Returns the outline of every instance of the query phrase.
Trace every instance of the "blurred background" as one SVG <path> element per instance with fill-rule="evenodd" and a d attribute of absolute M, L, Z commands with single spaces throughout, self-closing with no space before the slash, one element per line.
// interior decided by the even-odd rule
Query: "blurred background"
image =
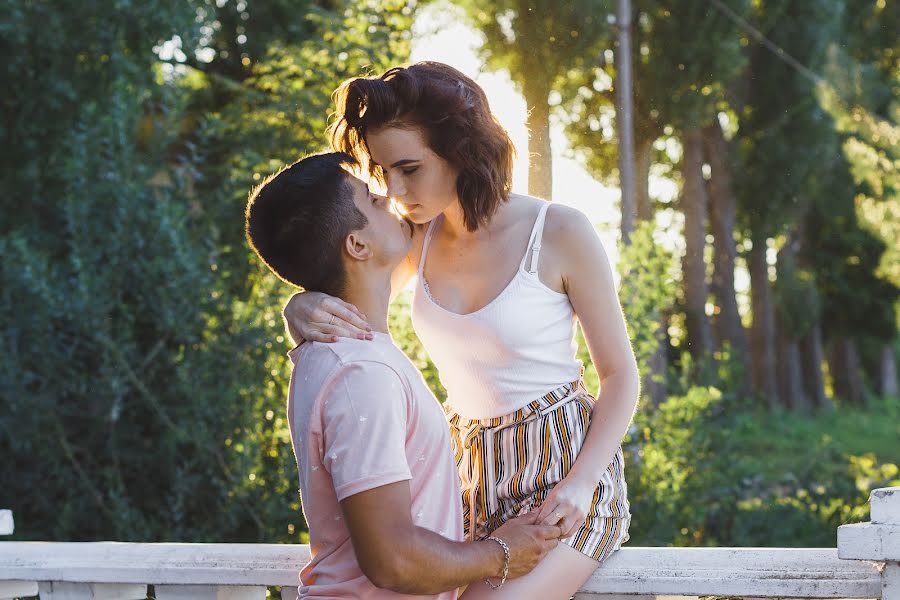
<path fill-rule="evenodd" d="M 0 507 L 14 510 L 17 539 L 224 542 L 303 542 L 306 538 L 285 411 L 289 364 L 280 309 L 293 290 L 271 276 L 247 248 L 242 231 L 246 194 L 258 180 L 305 153 L 323 150 L 333 90 L 342 80 L 411 61 L 436 60 L 452 64 L 479 81 L 518 148 L 514 189 L 578 207 L 595 222 L 618 275 L 620 295 L 643 376 L 643 397 L 625 442 L 634 545 L 834 546 L 837 525 L 867 519 L 869 489 L 900 484 L 900 403 L 897 371 L 900 349 L 900 3 L 886 0 L 637 0 L 626 14 L 612 0 L 536 1 L 260 0 L 7 0 L 0 8 L 0 43 L 6 66 L 0 137 Z M 442 399 L 438 377 L 410 327 L 407 293 L 392 308 L 391 331 Z M 632 120 L 633 140 L 619 133 Z M 633 86 L 621 83 L 629 65 Z"/>

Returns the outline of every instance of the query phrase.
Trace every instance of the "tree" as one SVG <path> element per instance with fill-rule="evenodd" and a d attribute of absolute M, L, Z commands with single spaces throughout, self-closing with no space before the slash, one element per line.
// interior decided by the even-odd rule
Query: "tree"
<path fill-rule="evenodd" d="M 808 357 L 823 356 L 821 343 L 831 344 L 831 371 L 838 388 L 846 381 L 844 397 L 862 398 L 862 382 L 856 379 L 858 360 L 855 339 L 869 328 L 874 314 L 885 314 L 877 299 L 896 297 L 873 277 L 880 251 L 874 241 L 859 230 L 853 207 L 854 185 L 841 152 L 835 124 L 819 104 L 817 90 L 829 87 L 814 73 L 839 30 L 841 12 L 833 10 L 833 3 L 811 1 L 803 4 L 771 2 L 759 8 L 757 28 L 789 55 L 790 61 L 763 47 L 754 48 L 749 73 L 754 85 L 745 86 L 747 103 L 741 115 L 742 149 L 741 214 L 753 240 L 750 263 L 754 298 L 754 344 L 756 388 L 774 395 L 771 356 L 778 356 L 780 387 L 779 402 L 786 406 L 804 406 L 803 395 L 822 400 L 820 365 L 807 364 L 803 369 L 797 347 L 806 347 Z M 762 301 L 770 289 L 764 258 L 767 239 L 784 239 L 777 266 L 778 303 Z M 771 309 L 777 304 L 779 328 L 773 329 Z M 846 303 L 868 306 L 867 318 Z M 851 281 L 855 298 L 841 295 Z M 772 352 L 778 336 L 779 354 Z M 814 289 L 803 280 L 815 282 Z"/>
<path fill-rule="evenodd" d="M 713 249 L 714 268 L 711 289 L 716 300 L 714 319 L 717 347 L 729 345 L 743 367 L 745 375 L 749 375 L 752 369 L 749 344 L 738 308 L 735 286 L 735 274 L 737 251 L 735 238 L 737 221 L 737 200 L 733 187 L 731 174 L 734 167 L 731 146 L 726 139 L 719 118 L 714 118 L 702 131 L 705 158 L 710 167 L 710 178 L 708 182 L 708 196 L 710 200 L 710 223 L 714 240 Z"/>
<path fill-rule="evenodd" d="M 784 380 L 800 373 L 794 341 L 778 340 L 785 331 L 785 314 L 778 320 L 768 264 L 768 240 L 792 231 L 803 216 L 815 191 L 810 185 L 812 175 L 829 154 L 829 125 L 815 102 L 813 83 L 769 48 L 756 43 L 749 51 L 750 63 L 742 81 L 738 116 L 739 124 L 740 169 L 736 187 L 739 191 L 739 220 L 751 242 L 749 262 L 752 291 L 752 315 L 753 388 L 774 407 L 795 400 L 784 396 L 783 391 L 802 389 L 800 382 Z M 818 55 L 831 39 L 834 18 L 824 6 L 773 1 L 757 7 L 752 25 L 774 43 L 783 47 L 801 62 Z M 792 254 L 784 256 L 785 271 L 779 283 L 783 292 L 795 288 L 787 279 L 796 273 Z M 795 335 L 805 333 L 797 329 Z"/>
<path fill-rule="evenodd" d="M 234 5 L 247 29 L 259 37 L 249 64 L 209 67 L 215 60 L 188 67 L 215 39 L 191 47 L 195 27 L 212 26 L 211 3 L 130 3 L 113 12 L 73 5 L 58 15 L 43 3 L 17 2 L 5 7 L 0 27 L 18 32 L 3 41 L 16 61 L 11 68 L 24 76 L 22 88 L 3 91 L 4 107 L 23 101 L 22 92 L 58 85 L 69 97 L 65 104 L 47 93 L 27 99 L 54 120 L 34 120 L 31 106 L 9 113 L 5 143 L 21 143 L 19 156 L 4 150 L 1 174 L 11 190 L 0 236 L 0 307 L 2 360 L 0 364 L 0 452 L 17 466 L 0 474 L 0 482 L 26 526 L 17 532 L 19 538 L 223 541 L 296 541 L 304 526 L 295 487 L 296 469 L 283 413 L 286 378 L 280 307 L 289 290 L 252 257 L 242 235 L 244 199 L 255 179 L 306 152 L 322 149 L 331 92 L 343 78 L 405 59 L 411 6 L 349 0 L 291 15 L 310 33 L 303 39 L 290 27 L 251 26 L 255 15 L 267 20 L 273 5 L 258 10 Z M 181 52 L 165 58 L 162 46 L 175 47 L 181 39 Z M 43 61 L 61 66 L 39 70 Z"/>
<path fill-rule="evenodd" d="M 689 248 L 684 260 L 685 308 L 689 313 L 689 345 L 698 357 L 712 350 L 712 338 L 706 310 L 708 291 L 704 256 L 707 206 L 706 187 L 702 174 L 703 155 L 700 134 L 705 124 L 713 121 L 723 100 L 725 87 L 743 63 L 735 26 L 707 4 L 679 4 L 668 2 L 638 1 L 634 30 L 636 51 L 634 70 L 636 185 L 636 211 L 638 220 L 652 220 L 654 211 L 648 185 L 651 165 L 656 162 L 666 165 L 672 177 L 683 182 L 681 207 L 689 217 L 686 221 Z M 615 185 L 617 174 L 614 100 L 616 75 L 613 50 L 607 50 L 597 65 L 586 59 L 574 62 L 565 82 L 566 132 L 573 147 L 593 176 Z M 666 152 L 654 151 L 654 144 L 663 135 L 681 137 L 682 160 L 681 171 Z M 659 353 L 653 362 L 660 373 L 665 371 L 666 340 L 661 335 Z M 657 385 L 645 382 L 657 404 L 666 392 Z M 745 1 L 728 3 L 739 13 L 745 10 Z M 662 314 L 661 333 L 667 329 L 666 317 Z M 709 47 L 716 47 L 716 52 L 709 52 Z"/>
<path fill-rule="evenodd" d="M 574 60 L 591 60 L 602 46 L 609 31 L 605 16 L 609 9 L 606 2 L 599 0 L 578 0 L 561 4 L 550 0 L 503 0 L 486 4 L 474 2 L 463 3 L 470 20 L 484 35 L 483 55 L 490 69 L 506 69 L 526 100 L 528 111 L 527 125 L 530 131 L 528 188 L 530 194 L 552 200 L 552 157 L 550 137 L 551 92 L 558 91 Z"/>
<path fill-rule="evenodd" d="M 823 104 L 834 119 L 842 138 L 842 147 L 856 187 L 855 206 L 861 226 L 886 244 L 876 271 L 879 277 L 900 287 L 900 247 L 895 243 L 900 237 L 900 129 L 897 122 L 900 108 L 900 64 L 896 60 L 900 47 L 895 31 L 900 27 L 900 8 L 895 3 L 885 4 L 848 0 L 842 13 L 841 44 L 830 47 L 825 73 L 830 85 L 821 87 L 820 93 Z M 897 386 L 896 356 L 892 345 L 883 339 L 866 344 L 864 350 L 866 367 L 872 377 L 879 380 L 879 391 L 884 395 L 896 394 Z M 900 328 L 900 303 L 895 303 L 896 324 Z"/>

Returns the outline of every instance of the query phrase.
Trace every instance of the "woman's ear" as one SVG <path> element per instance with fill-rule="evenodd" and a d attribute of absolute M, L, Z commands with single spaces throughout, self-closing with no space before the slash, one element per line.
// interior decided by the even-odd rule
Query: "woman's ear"
<path fill-rule="evenodd" d="M 363 261 L 372 258 L 373 252 L 368 240 L 367 240 L 362 231 L 354 231 L 347 235 L 345 239 L 345 250 L 352 259 Z"/>

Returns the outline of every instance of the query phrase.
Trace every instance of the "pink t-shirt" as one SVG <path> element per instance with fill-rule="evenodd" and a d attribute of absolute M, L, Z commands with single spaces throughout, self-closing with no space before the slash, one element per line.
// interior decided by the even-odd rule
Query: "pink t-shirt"
<path fill-rule="evenodd" d="M 407 600 L 414 597 L 375 587 L 359 567 L 339 502 L 349 496 L 387 484 L 408 480 L 411 494 L 411 516 L 414 524 L 459 542 L 463 537 L 459 483 L 444 413 L 417 370 L 387 334 L 376 333 L 373 341 L 342 339 L 333 344 L 305 343 L 288 353 L 294 363 L 288 400 L 288 416 L 295 455 L 298 463 L 301 499 L 310 534 L 311 562 L 300 572 L 300 599 L 349 598 Z M 455 600 L 456 590 L 427 598 Z"/>

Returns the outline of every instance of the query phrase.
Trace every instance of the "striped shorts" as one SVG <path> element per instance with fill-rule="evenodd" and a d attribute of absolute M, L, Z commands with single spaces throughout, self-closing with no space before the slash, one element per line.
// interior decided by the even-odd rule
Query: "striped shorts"
<path fill-rule="evenodd" d="M 550 491 L 569 472 L 583 444 L 588 428 L 594 400 L 580 380 L 562 386 L 510 414 L 490 419 L 465 419 L 445 404 L 461 484 L 466 540 L 484 539 L 509 519 L 539 507 Z M 574 534 L 563 542 L 601 563 L 630 538 L 628 533 L 631 517 L 624 474 L 624 461 L 621 445 L 598 483 L 586 520 Z"/>

